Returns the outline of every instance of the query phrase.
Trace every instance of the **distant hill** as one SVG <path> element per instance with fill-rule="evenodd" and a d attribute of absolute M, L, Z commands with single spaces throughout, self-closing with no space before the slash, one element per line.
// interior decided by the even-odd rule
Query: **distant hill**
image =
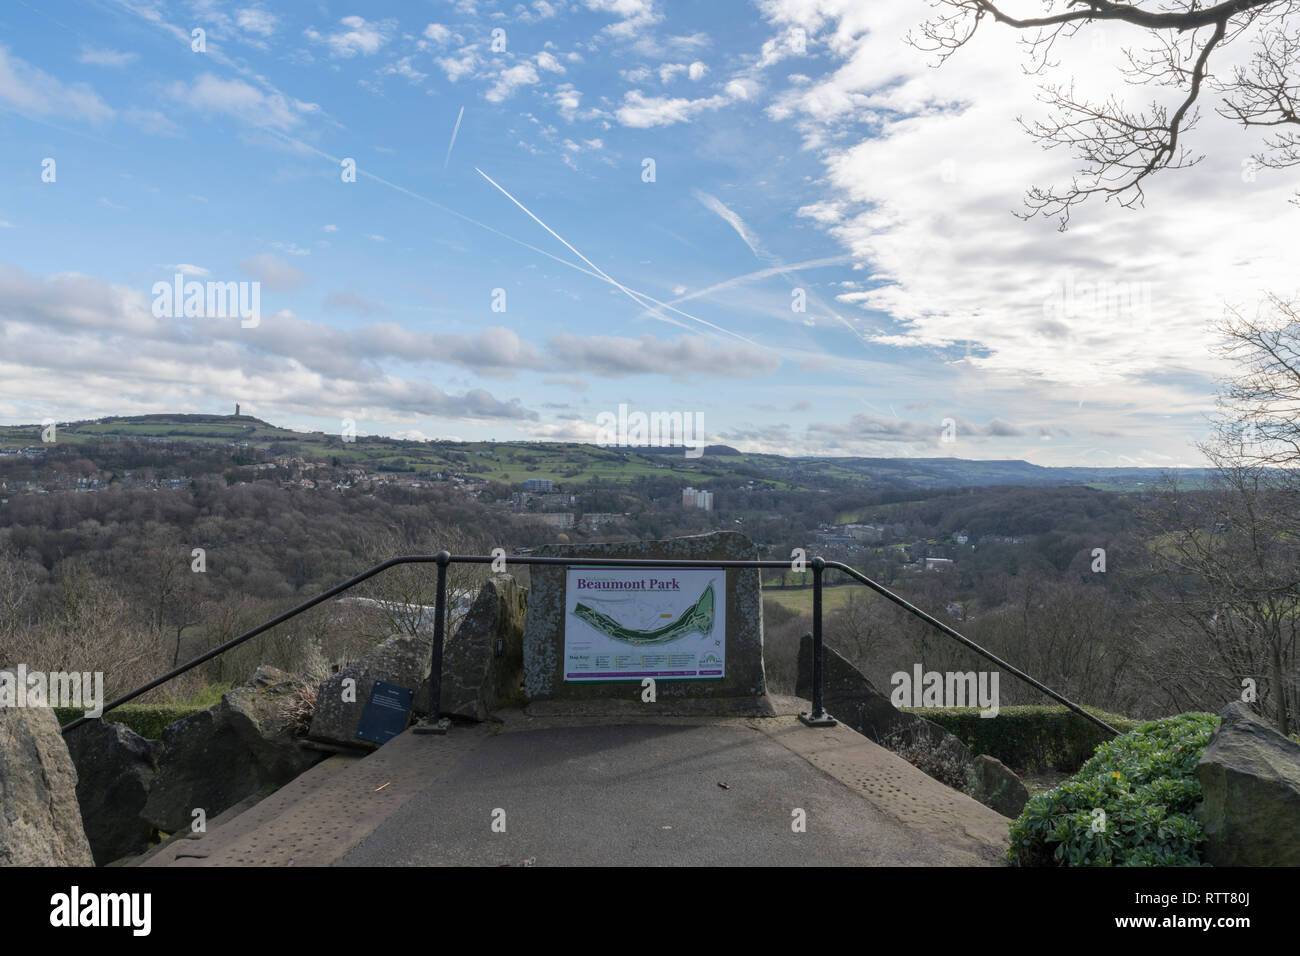
<path fill-rule="evenodd" d="M 572 443 L 411 441 L 393 438 L 296 432 L 247 415 L 158 414 L 114 417 L 58 425 L 58 442 L 78 442 L 131 439 L 153 442 L 189 441 L 256 448 L 277 456 L 295 457 L 392 472 L 452 472 L 513 484 L 531 478 L 580 483 L 599 481 L 626 482 L 641 479 L 674 479 L 703 484 L 712 478 L 744 481 L 776 488 L 830 489 L 879 483 L 933 489 L 996 485 L 1052 486 L 1086 484 L 1111 490 L 1134 490 L 1159 482 L 1166 471 L 1153 468 L 1044 467 L 1019 460 L 973 460 L 953 458 L 790 457 L 742 452 L 728 446 L 708 446 L 700 458 L 687 458 L 679 446 L 629 449 Z M 41 425 L 0 426 L 0 448 L 41 444 Z M 1179 469 L 1179 480 L 1193 486 L 1205 481 L 1208 469 Z"/>

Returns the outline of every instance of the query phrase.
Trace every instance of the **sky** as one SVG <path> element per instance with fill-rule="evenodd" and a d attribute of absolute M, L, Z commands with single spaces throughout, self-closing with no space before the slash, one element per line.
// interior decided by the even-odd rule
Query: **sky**
<path fill-rule="evenodd" d="M 1259 140 L 1205 110 L 1188 142 L 1201 163 L 1152 178 L 1141 210 L 1090 200 L 1061 232 L 1054 220 L 1017 218 L 1027 185 L 1069 182 L 1073 158 L 1041 148 L 1016 121 L 1046 114 L 1035 95 L 1045 77 L 1142 104 L 1164 93 L 1120 85 L 1115 64 L 1142 32 L 1105 23 L 1060 44 L 1047 77 L 1026 76 L 1016 34 L 991 23 L 941 68 L 905 40 L 933 11 L 913 0 L 710 0 L 427 0 L 274 4 L 238 0 L 10 0 L 0 14 L 0 424 L 168 412 L 252 414 L 285 427 L 420 439 L 596 441 L 600 414 L 627 410 L 699 416 L 708 439 L 749 451 L 799 455 L 1021 459 L 1045 465 L 1196 465 L 1223 376 L 1213 325 L 1229 306 L 1252 314 L 1268 291 L 1290 298 L 1296 282 L 1294 175 L 1250 164 Z M 162 297 L 178 275 L 202 291 L 238 282 L 257 315 L 190 314 Z"/>

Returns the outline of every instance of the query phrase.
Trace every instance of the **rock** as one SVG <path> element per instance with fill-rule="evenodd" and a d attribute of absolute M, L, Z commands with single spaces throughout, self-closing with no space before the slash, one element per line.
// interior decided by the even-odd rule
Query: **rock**
<path fill-rule="evenodd" d="M 936 723 L 894 707 L 888 696 L 881 693 L 867 677 L 830 647 L 823 644 L 823 707 L 835 718 L 877 743 L 897 753 L 937 780 L 962 791 L 986 806 L 1008 817 L 1017 817 L 1028 799 L 1027 788 L 1011 770 L 992 757 L 975 757 L 961 740 Z M 796 695 L 812 700 L 812 638 L 804 634 L 799 649 Z"/>
<path fill-rule="evenodd" d="M 289 711 L 298 695 L 310 686 L 310 681 L 268 666 L 261 666 L 245 684 L 226 693 L 217 707 L 218 717 L 234 729 L 237 736 L 246 746 L 258 768 L 260 777 L 267 783 L 287 783 L 320 759 L 317 754 L 304 750 L 299 744 L 299 734 Z"/>
<path fill-rule="evenodd" d="M 299 747 L 294 726 L 284 712 L 307 682 L 271 667 L 260 667 L 246 684 L 227 693 L 217 705 L 165 727 L 158 767 L 142 816 L 163 832 L 174 833 L 193 824 L 195 809 L 201 809 L 207 820 L 266 786 L 286 783 L 324 756 Z"/>
<path fill-rule="evenodd" d="M 563 669 L 566 597 L 566 569 L 562 566 L 534 566 L 532 570 L 524 645 L 525 693 L 528 700 L 586 701 L 640 697 L 640 681 L 604 682 L 566 682 Z M 725 592 L 714 599 L 725 602 L 725 675 L 720 679 L 660 680 L 657 690 L 658 700 L 669 704 L 678 699 L 746 698 L 757 704 L 767 698 L 763 662 L 763 638 L 760 582 L 758 569 L 730 569 L 725 572 Z M 755 545 L 739 532 L 728 531 L 663 540 L 574 545 L 551 545 L 538 549 L 539 556 L 703 560 L 751 560 L 759 557 Z"/>
<path fill-rule="evenodd" d="M 390 637 L 340 672 L 320 683 L 308 736 L 314 740 L 374 750 L 377 745 L 357 737 L 356 733 L 374 681 L 380 680 L 415 691 L 413 711 L 427 713 L 429 706 L 428 680 L 431 666 L 432 640 L 400 633 Z M 345 682 L 348 678 L 355 681 L 355 694 L 345 693 Z"/>
<path fill-rule="evenodd" d="M 1194 811 L 1205 831 L 1204 860 L 1216 866 L 1300 866 L 1300 759 L 1300 746 L 1264 723 L 1243 704 L 1235 701 L 1222 712 L 1220 727 L 1210 739 L 1195 769 L 1204 791 L 1204 799 Z"/>
<path fill-rule="evenodd" d="M 141 817 L 155 776 L 162 742 L 142 737 L 123 724 L 96 719 L 82 725 L 65 735 L 65 741 L 77 771 L 77 794 L 85 830 L 96 864 L 101 866 L 124 857 L 140 853 L 154 841 L 155 828 Z"/>
<path fill-rule="evenodd" d="M 522 705 L 523 659 L 523 642 L 528 594 L 508 574 L 495 575 L 484 584 L 454 636 L 444 649 L 441 691 L 441 712 L 482 721 L 493 711 L 505 704 Z M 498 641 L 501 645 L 501 655 L 496 654 Z"/>
<path fill-rule="evenodd" d="M 1029 792 L 1020 778 L 1000 761 L 990 755 L 978 755 L 973 758 L 969 770 L 969 778 L 966 792 L 974 799 L 1004 816 L 1014 819 L 1020 815 L 1029 798 Z"/>
<path fill-rule="evenodd" d="M 85 833 L 76 794 L 77 775 L 53 710 L 47 707 L 4 707 L 0 707 L 0 866 L 93 866 L 91 849 Z"/>

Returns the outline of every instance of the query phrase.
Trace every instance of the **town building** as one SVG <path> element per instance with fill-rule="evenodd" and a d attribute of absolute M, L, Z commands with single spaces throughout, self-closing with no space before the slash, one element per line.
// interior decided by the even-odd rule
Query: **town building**
<path fill-rule="evenodd" d="M 708 511 L 712 511 L 714 506 L 714 496 L 712 492 L 703 490 L 698 490 L 688 486 L 682 493 L 682 501 L 683 507 L 692 508 Z"/>

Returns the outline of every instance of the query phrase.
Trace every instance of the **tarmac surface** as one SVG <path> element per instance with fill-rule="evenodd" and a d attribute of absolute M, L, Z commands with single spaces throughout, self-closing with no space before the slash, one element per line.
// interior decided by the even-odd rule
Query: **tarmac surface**
<path fill-rule="evenodd" d="M 791 716 L 798 699 L 787 699 L 775 717 L 665 717 L 532 716 L 522 711 L 504 712 L 502 723 L 454 727 L 447 736 L 403 734 L 367 757 L 333 757 L 250 808 L 213 822 L 199 839 L 178 839 L 138 865 L 538 866 L 559 865 L 726 866 L 1003 865 L 1009 820 L 940 783 L 846 727 L 808 728 Z"/>

